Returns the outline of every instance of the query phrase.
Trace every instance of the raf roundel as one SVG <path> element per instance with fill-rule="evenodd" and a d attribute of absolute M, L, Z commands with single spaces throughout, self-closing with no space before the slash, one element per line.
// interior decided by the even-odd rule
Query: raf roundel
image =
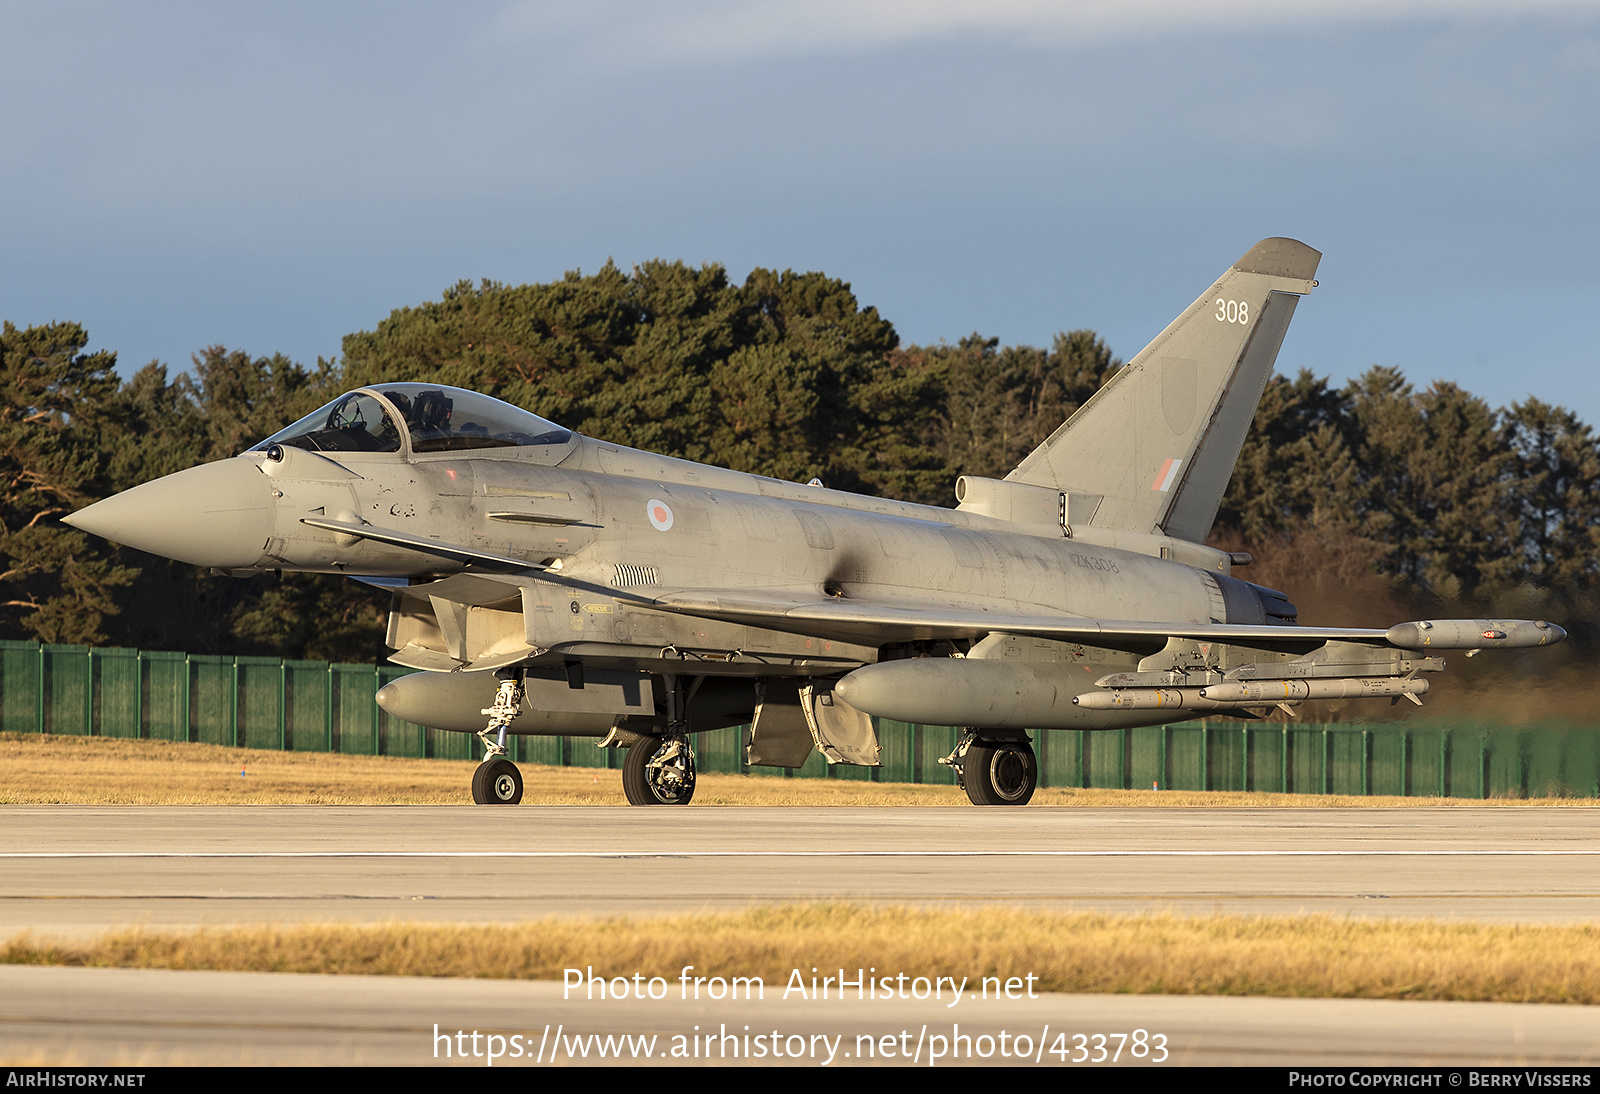
<path fill-rule="evenodd" d="M 649 499 L 646 504 L 646 510 L 648 518 L 653 527 L 664 532 L 671 529 L 674 519 L 671 509 L 665 502 L 658 499 Z"/>

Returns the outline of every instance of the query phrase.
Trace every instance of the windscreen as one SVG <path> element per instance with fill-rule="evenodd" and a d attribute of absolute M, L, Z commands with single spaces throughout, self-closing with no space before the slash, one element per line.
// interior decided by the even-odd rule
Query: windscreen
<path fill-rule="evenodd" d="M 293 446 L 317 452 L 400 452 L 401 436 L 398 426 L 379 400 L 366 393 L 353 392 L 344 395 L 253 447 L 250 451 L 263 451 L 273 444 Z"/>

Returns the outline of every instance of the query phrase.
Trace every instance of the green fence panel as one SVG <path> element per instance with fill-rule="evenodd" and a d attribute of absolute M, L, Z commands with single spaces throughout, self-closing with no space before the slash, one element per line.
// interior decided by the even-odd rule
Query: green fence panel
<path fill-rule="evenodd" d="M 1099 788 L 1122 788 L 1125 772 L 1125 733 L 1120 730 L 1085 733 L 1084 763 L 1087 777 L 1086 785 Z"/>
<path fill-rule="evenodd" d="M 329 751 L 332 746 L 332 686 L 330 666 L 326 662 L 297 660 L 283 661 L 285 726 L 285 748 L 296 751 Z"/>
<path fill-rule="evenodd" d="M 567 737 L 517 736 L 515 754 L 521 762 L 554 766 L 562 766 L 567 750 Z M 435 755 L 442 757 L 468 759 L 477 758 L 478 741 L 473 735 L 430 730 Z"/>
<path fill-rule="evenodd" d="M 911 783 L 916 781 L 916 738 L 915 727 L 909 723 L 883 719 L 874 719 L 880 748 L 880 762 L 879 779 L 884 782 Z"/>
<path fill-rule="evenodd" d="M 1364 794 L 1366 786 L 1366 744 L 1359 729 L 1328 727 L 1328 739 L 1327 743 L 1329 762 L 1328 791 L 1333 794 L 1356 796 Z"/>
<path fill-rule="evenodd" d="M 1082 735 L 1080 731 L 1061 730 L 1031 731 L 1034 737 L 1040 787 L 1066 787 L 1078 785 L 1080 776 L 1078 765 L 1079 751 Z M 923 768 L 923 781 L 927 781 L 927 772 Z"/>
<path fill-rule="evenodd" d="M 1444 731 L 1423 727 L 1411 727 L 1402 731 L 1406 740 L 1406 783 L 1408 796 L 1436 797 L 1447 791 L 1450 782 L 1446 766 L 1447 756 L 1441 756 L 1441 745 L 1446 743 Z"/>
<path fill-rule="evenodd" d="M 1188 722 L 1166 726 L 1167 776 L 1162 785 L 1164 789 L 1181 790 L 1205 790 L 1205 762 L 1204 757 L 1206 743 L 1202 727 Z"/>
<path fill-rule="evenodd" d="M 914 759 L 923 783 L 937 785 L 954 785 L 956 781 L 955 772 L 937 761 L 953 752 L 961 732 L 954 727 L 921 725 L 918 729 L 914 745 L 915 753 Z M 813 755 L 813 761 L 820 758 Z"/>
<path fill-rule="evenodd" d="M 1320 726 L 1296 726 L 1287 727 L 1288 751 L 1288 782 L 1287 791 L 1291 793 L 1320 793 L 1325 764 L 1322 751 L 1326 740 Z"/>
<path fill-rule="evenodd" d="M 1282 791 L 1282 783 L 1285 737 L 1277 725 L 1264 724 L 1252 725 L 1240 725 L 1240 731 L 1247 739 L 1247 773 L 1245 790 L 1274 793 Z"/>
<path fill-rule="evenodd" d="M 1490 735 L 1480 726 L 1473 725 L 1460 727 L 1453 735 L 1453 754 L 1455 758 L 1453 769 L 1455 792 L 1453 796 L 1477 799 L 1488 798 L 1492 792 L 1489 782 L 1489 750 L 1491 746 Z"/>
<path fill-rule="evenodd" d="M 748 732 L 748 726 L 738 726 L 694 734 L 692 743 L 697 771 L 739 774 L 743 769 L 743 743 Z M 580 761 L 575 757 L 575 762 L 585 766 L 606 766 L 606 754 L 613 750 L 596 749 L 591 742 L 588 750 L 596 755 L 592 763 L 586 757 Z"/>
<path fill-rule="evenodd" d="M 1526 798 L 1525 785 L 1526 778 L 1522 754 L 1522 734 L 1497 727 L 1485 729 L 1486 761 L 1485 770 L 1488 775 L 1488 792 L 1484 797 L 1497 798 Z"/>
<path fill-rule="evenodd" d="M 380 753 L 381 745 L 376 715 L 376 679 L 373 667 L 369 665 L 335 664 L 332 668 L 332 678 L 334 717 L 334 747 L 337 752 L 355 755 L 374 755 Z"/>
<path fill-rule="evenodd" d="M 567 766 L 591 768 L 608 768 L 611 750 L 597 747 L 602 738 L 594 737 L 567 737 L 566 761 Z M 716 737 L 720 739 L 728 734 L 729 730 L 719 730 L 712 733 L 696 734 L 692 745 L 698 758 L 701 754 L 708 738 Z M 722 771 L 725 767 L 704 767 L 704 769 Z M 722 755 L 724 748 L 716 754 Z"/>
<path fill-rule="evenodd" d="M 1371 794 L 1379 796 L 1402 796 L 1406 793 L 1405 765 L 1406 741 L 1404 735 L 1393 726 L 1376 726 L 1370 730 L 1370 770 L 1369 789 Z"/>
<path fill-rule="evenodd" d="M 1600 733 L 1578 729 L 1569 725 L 1547 724 L 1539 728 L 1560 742 L 1561 759 L 1558 778 L 1550 787 L 1549 793 L 1575 797 L 1600 797 Z"/>
<path fill-rule="evenodd" d="M 1127 784 L 1130 788 L 1148 790 L 1154 787 L 1165 787 L 1165 726 L 1141 727 L 1127 731 Z"/>
<path fill-rule="evenodd" d="M 95 695 L 95 710 L 94 723 L 99 736 L 118 738 L 138 738 L 142 736 L 142 669 L 140 654 L 134 649 L 107 648 L 94 651 L 93 664 Z"/>
<path fill-rule="evenodd" d="M 44 723 L 46 732 L 57 735 L 90 735 L 92 731 L 92 668 L 88 648 L 83 646 L 47 644 L 43 646 L 46 708 Z"/>
<path fill-rule="evenodd" d="M 0 729 L 10 732 L 42 732 L 44 728 L 43 657 L 42 647 L 38 643 L 9 640 L 0 643 Z"/>
<path fill-rule="evenodd" d="M 243 747 L 266 749 L 284 749 L 287 743 L 286 676 L 283 661 L 277 658 L 239 656 L 235 660 L 238 688 L 238 744 Z"/>
<path fill-rule="evenodd" d="M 1246 760 L 1244 731 L 1237 723 L 1220 723 L 1206 726 L 1206 744 L 1207 784 L 1209 789 L 1221 791 L 1242 791 L 1245 787 L 1244 765 Z"/>
<path fill-rule="evenodd" d="M 141 655 L 144 736 L 151 739 L 184 742 L 189 741 L 190 723 L 189 711 L 190 689 L 188 656 L 182 653 L 165 651 L 146 651 Z"/>
<path fill-rule="evenodd" d="M 190 655 L 189 662 L 190 698 L 189 710 L 191 730 L 190 739 L 202 743 L 230 746 L 235 743 L 237 708 L 234 658 L 214 655 Z"/>

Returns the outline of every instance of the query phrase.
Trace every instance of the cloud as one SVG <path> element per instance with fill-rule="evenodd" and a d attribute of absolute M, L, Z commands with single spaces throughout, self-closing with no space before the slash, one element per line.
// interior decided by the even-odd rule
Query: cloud
<path fill-rule="evenodd" d="M 651 60 L 662 63 L 869 52 L 916 44 L 981 40 L 1049 49 L 1073 49 L 1112 41 L 1193 33 L 1237 34 L 1260 30 L 1428 19 L 1453 22 L 1594 13 L 1592 0 L 1037 0 L 701 0 L 669 5 L 622 0 L 592 3 L 579 8 L 546 0 L 522 0 L 507 5 L 491 23 L 491 35 L 500 40 L 575 36 L 601 48 L 610 62 Z"/>

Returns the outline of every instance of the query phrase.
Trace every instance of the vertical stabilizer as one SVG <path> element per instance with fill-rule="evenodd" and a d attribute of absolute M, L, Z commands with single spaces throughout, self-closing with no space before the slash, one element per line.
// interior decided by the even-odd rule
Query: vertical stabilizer
<path fill-rule="evenodd" d="M 1168 535 L 1202 543 L 1209 532 L 1299 297 L 1312 289 L 1321 253 L 1293 239 L 1271 238 L 1259 242 L 1006 477 L 1010 480 L 1055 488 L 1075 497 L 1099 499 L 1089 522 L 1092 526 Z"/>

